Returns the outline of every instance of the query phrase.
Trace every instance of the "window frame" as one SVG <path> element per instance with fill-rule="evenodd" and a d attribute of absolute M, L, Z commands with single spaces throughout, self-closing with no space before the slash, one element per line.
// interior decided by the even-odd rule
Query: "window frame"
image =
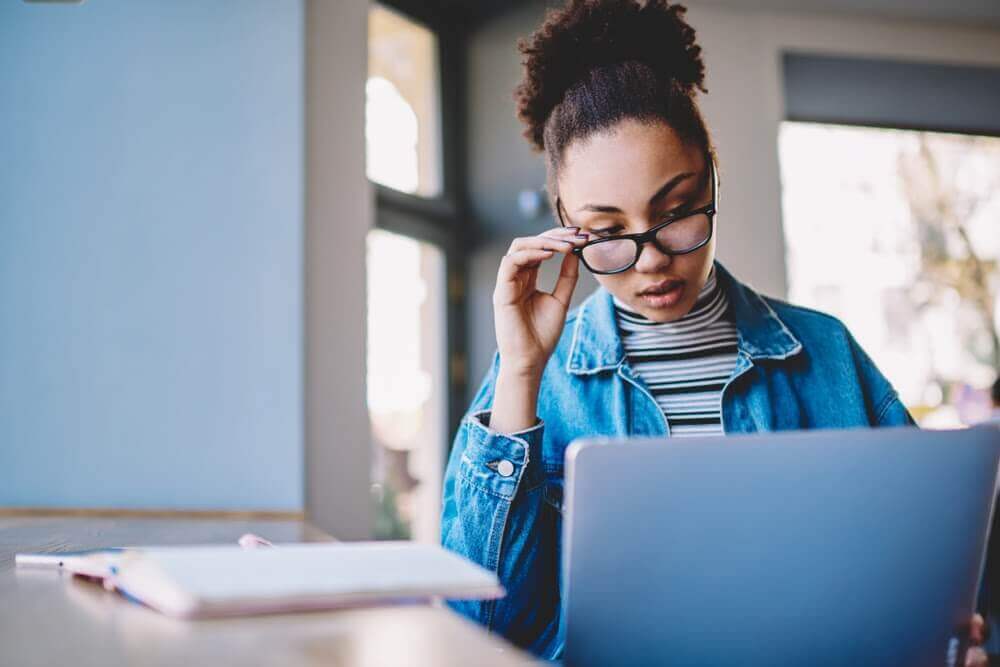
<path fill-rule="evenodd" d="M 447 425 L 448 441 L 443 448 L 446 458 L 464 411 L 468 380 L 466 376 L 466 301 L 467 264 L 462 249 L 471 236 L 462 223 L 467 218 L 464 205 L 466 184 L 462 176 L 465 151 L 464 129 L 465 123 L 463 103 L 465 86 L 463 53 L 465 45 L 464 33 L 458 25 L 444 19 L 424 2 L 413 0 L 378 0 L 371 3 L 396 12 L 430 30 L 437 38 L 438 52 L 437 65 L 439 104 L 441 193 L 430 197 L 402 192 L 370 180 L 375 194 L 375 227 L 433 244 L 441 249 L 444 255 L 448 295 L 446 312 L 447 402 Z"/>

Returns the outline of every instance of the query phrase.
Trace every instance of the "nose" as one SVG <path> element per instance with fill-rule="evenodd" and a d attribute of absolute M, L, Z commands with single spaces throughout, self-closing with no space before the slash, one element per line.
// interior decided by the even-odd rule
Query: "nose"
<path fill-rule="evenodd" d="M 672 263 L 673 257 L 663 253 L 651 242 L 647 242 L 643 246 L 638 260 L 634 267 L 637 272 L 644 273 L 656 273 L 661 272 L 668 267 Z"/>

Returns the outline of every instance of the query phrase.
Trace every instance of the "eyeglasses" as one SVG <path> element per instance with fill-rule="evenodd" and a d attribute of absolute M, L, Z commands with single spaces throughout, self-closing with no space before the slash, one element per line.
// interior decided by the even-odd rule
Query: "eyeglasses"
<path fill-rule="evenodd" d="M 713 161 L 708 159 L 712 191 L 711 204 L 669 217 L 645 232 L 612 236 L 591 241 L 573 251 L 592 273 L 606 275 L 621 273 L 630 269 L 638 262 L 644 245 L 650 242 L 662 253 L 673 256 L 691 253 L 705 246 L 712 237 L 718 201 L 717 196 L 718 191 L 717 174 Z M 557 197 L 556 206 L 560 224 L 566 227 L 561 200 Z"/>

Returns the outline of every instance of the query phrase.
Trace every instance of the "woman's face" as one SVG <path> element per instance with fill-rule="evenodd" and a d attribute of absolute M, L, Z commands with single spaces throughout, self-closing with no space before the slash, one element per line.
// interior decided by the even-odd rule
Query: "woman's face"
<path fill-rule="evenodd" d="M 711 202 L 711 173 L 704 150 L 685 143 L 664 123 L 624 120 L 611 129 L 571 143 L 566 148 L 557 182 L 565 225 L 578 226 L 592 237 L 645 232 L 672 213 L 703 206 Z M 715 249 L 715 234 L 707 245 L 689 254 L 672 256 L 662 253 L 651 243 L 646 243 L 636 265 L 621 274 L 595 275 L 599 283 L 634 311 L 657 323 L 679 319 L 691 310 L 711 270 Z"/>

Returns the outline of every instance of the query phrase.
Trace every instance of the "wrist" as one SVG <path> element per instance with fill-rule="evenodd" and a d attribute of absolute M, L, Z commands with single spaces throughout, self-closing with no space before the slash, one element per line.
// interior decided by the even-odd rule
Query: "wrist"
<path fill-rule="evenodd" d="M 537 423 L 536 411 L 541 379 L 541 373 L 504 371 L 501 366 L 494 387 L 494 397 L 491 418 L 491 427 L 502 433 L 518 432 L 532 427 Z"/>
<path fill-rule="evenodd" d="M 505 360 L 501 354 L 498 370 L 498 380 L 501 378 L 515 384 L 526 385 L 532 384 L 539 385 L 543 374 L 545 363 L 538 363 L 514 361 Z"/>

